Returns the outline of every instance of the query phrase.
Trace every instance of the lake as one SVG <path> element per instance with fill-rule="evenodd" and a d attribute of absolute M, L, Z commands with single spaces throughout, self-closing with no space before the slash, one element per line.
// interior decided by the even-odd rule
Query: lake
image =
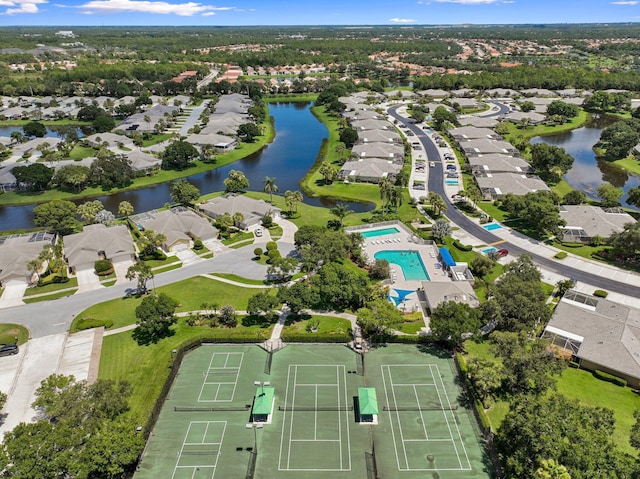
<path fill-rule="evenodd" d="M 629 189 L 640 185 L 640 178 L 631 174 L 611 163 L 596 157 L 593 147 L 599 140 L 602 129 L 609 123 L 605 120 L 591 122 L 583 127 L 568 132 L 550 136 L 536 137 L 531 140 L 532 144 L 543 142 L 547 144 L 564 148 L 575 160 L 572 168 L 564 175 L 564 179 L 575 189 L 583 191 L 590 199 L 597 199 L 597 188 L 604 183 L 609 183 L 624 190 L 625 194 L 622 198 L 622 204 L 626 207 L 638 210 L 635 206 L 628 205 L 625 201 Z"/>
<path fill-rule="evenodd" d="M 287 190 L 301 190 L 299 182 L 314 164 L 323 140 L 329 135 L 326 127 L 310 111 L 311 103 L 286 103 L 269 104 L 270 113 L 274 120 L 276 136 L 273 142 L 255 154 L 226 166 L 211 171 L 188 177 L 189 181 L 198 187 L 203 195 L 208 193 L 225 190 L 223 182 L 230 170 L 242 170 L 250 182 L 250 190 L 262 191 L 265 176 L 275 177 L 280 195 Z M 120 202 L 126 200 L 133 204 L 136 213 L 159 208 L 170 202 L 170 183 L 163 183 L 143 188 L 97 197 L 107 209 L 115 213 Z M 33 228 L 33 205 L 0 207 L 0 230 L 9 230 Z M 304 203 L 316 206 L 333 206 L 335 202 L 327 198 L 311 198 L 304 195 Z M 359 212 L 371 210 L 372 204 L 348 203 L 350 209 Z M 84 198 L 75 202 L 80 203 L 97 198 Z"/>

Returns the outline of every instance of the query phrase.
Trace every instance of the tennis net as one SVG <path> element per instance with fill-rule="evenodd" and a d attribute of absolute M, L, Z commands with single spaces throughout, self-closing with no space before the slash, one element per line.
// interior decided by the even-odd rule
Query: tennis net
<path fill-rule="evenodd" d="M 201 412 L 224 411 L 246 411 L 250 409 L 252 405 L 245 405 L 243 406 L 174 406 L 174 411 L 179 412 Z"/>
<path fill-rule="evenodd" d="M 457 410 L 459 405 L 447 406 L 440 406 L 384 406 L 383 409 L 385 411 L 419 411 L 440 410 Z"/>
<path fill-rule="evenodd" d="M 279 411 L 353 411 L 353 406 L 281 406 L 277 407 Z"/>

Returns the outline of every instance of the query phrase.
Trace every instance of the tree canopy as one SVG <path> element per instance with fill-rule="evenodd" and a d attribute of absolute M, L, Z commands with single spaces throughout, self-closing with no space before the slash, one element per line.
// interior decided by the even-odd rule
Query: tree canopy
<path fill-rule="evenodd" d="M 170 327 L 175 323 L 177 319 L 174 314 L 178 304 L 175 300 L 163 293 L 145 297 L 135 311 L 137 326 L 133 334 L 134 339 L 140 344 L 148 344 L 155 343 L 161 339 L 171 334 Z"/>
<path fill-rule="evenodd" d="M 37 190 L 37 191 L 45 189 L 52 179 L 54 175 L 54 170 L 41 163 L 35 163 L 27 165 L 18 165 L 13 168 L 12 172 L 18 183 L 26 185 L 31 190 Z"/>
<path fill-rule="evenodd" d="M 162 161 L 161 165 L 162 169 L 166 169 L 183 170 L 189 167 L 194 160 L 198 158 L 199 154 L 197 149 L 190 143 L 182 140 L 177 140 L 169 144 L 162 154 Z"/>
<path fill-rule="evenodd" d="M 58 233 L 63 235 L 71 233 L 80 225 L 76 217 L 76 205 L 70 201 L 64 200 L 52 200 L 51 202 L 40 204 L 34 208 L 34 225 L 44 227 L 53 232 Z"/>

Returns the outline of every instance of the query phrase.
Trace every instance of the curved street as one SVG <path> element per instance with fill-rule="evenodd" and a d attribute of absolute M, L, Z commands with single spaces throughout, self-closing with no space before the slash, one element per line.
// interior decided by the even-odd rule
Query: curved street
<path fill-rule="evenodd" d="M 531 238 L 522 239 L 531 244 L 531 248 L 526 248 L 513 242 L 509 235 L 499 236 L 484 229 L 476 222 L 465 215 L 452 204 L 450 196 L 445 192 L 443 164 L 438 148 L 430 137 L 420 128 L 398 113 L 399 106 L 389 108 L 388 113 L 406 128 L 410 129 L 423 145 L 429 161 L 435 161 L 435 168 L 430 168 L 428 184 L 428 190 L 440 194 L 445 200 L 447 207 L 445 214 L 450 221 L 463 230 L 486 244 L 499 243 L 501 248 L 507 248 L 509 252 L 517 256 L 526 253 L 532 256 L 533 260 L 546 270 L 600 288 L 617 292 L 626 295 L 640 298 L 640 286 L 630 283 L 629 278 L 633 277 L 638 282 L 637 275 L 627 271 L 618 270 L 625 278 L 617 279 L 590 272 L 584 269 L 574 267 L 536 253 L 532 249 L 541 243 Z M 602 264 L 603 274 L 614 274 L 613 269 Z M 579 258 L 586 266 L 595 263 L 585 259 Z"/>

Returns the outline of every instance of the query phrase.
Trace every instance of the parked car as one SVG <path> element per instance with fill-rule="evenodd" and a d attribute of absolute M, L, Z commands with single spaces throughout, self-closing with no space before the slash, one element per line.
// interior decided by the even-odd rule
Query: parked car
<path fill-rule="evenodd" d="M 255 236 L 257 237 L 261 237 L 263 234 L 263 232 L 261 228 L 257 228 L 255 231 Z"/>
<path fill-rule="evenodd" d="M 447 174 L 447 178 L 458 178 L 459 176 L 459 174 L 457 172 L 453 171 L 449 171 Z"/>
<path fill-rule="evenodd" d="M 454 202 L 460 201 L 464 201 L 465 199 L 464 197 L 458 194 L 455 194 L 451 197 Z"/>
<path fill-rule="evenodd" d="M 498 253 L 501 256 L 499 257 L 504 257 L 508 255 L 509 253 L 510 252 L 506 249 L 500 249 L 499 248 Z"/>
<path fill-rule="evenodd" d="M 447 170 L 451 170 L 455 171 L 456 170 L 456 166 L 452 164 L 447 164 L 446 167 Z"/>
<path fill-rule="evenodd" d="M 17 344 L 13 344 L 7 345 L 8 344 L 4 344 L 0 346 L 0 357 L 3 356 L 8 356 L 18 354 L 19 350 L 19 348 Z"/>

